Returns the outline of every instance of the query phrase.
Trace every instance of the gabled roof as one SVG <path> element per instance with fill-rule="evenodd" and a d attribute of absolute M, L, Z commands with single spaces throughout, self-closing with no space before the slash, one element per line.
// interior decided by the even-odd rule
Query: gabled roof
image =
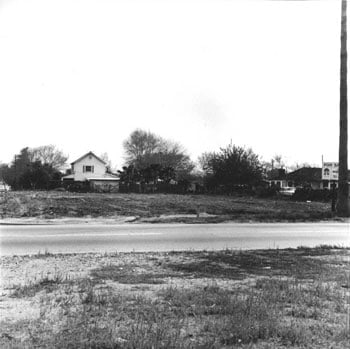
<path fill-rule="evenodd" d="M 119 176 L 107 173 L 104 174 L 97 177 L 95 176 L 87 176 L 86 175 L 85 180 L 91 181 L 98 180 L 102 181 L 100 180 L 109 181 L 107 180 L 119 181 Z M 63 177 L 62 176 L 62 180 L 74 180 L 75 177 L 74 174 L 70 174 Z M 1 181 L 0 184 L 1 186 Z"/>
<path fill-rule="evenodd" d="M 302 167 L 292 172 L 287 175 L 288 179 L 300 182 L 321 181 L 322 179 L 322 170 L 321 168 L 313 167 Z"/>
<path fill-rule="evenodd" d="M 77 162 L 78 162 L 84 158 L 88 156 L 94 156 L 94 157 L 105 165 L 106 165 L 106 162 L 104 161 L 93 153 L 94 152 L 90 151 L 73 162 L 70 164 L 72 165 Z"/>
<path fill-rule="evenodd" d="M 62 179 L 63 180 L 68 179 L 66 180 L 70 179 L 74 179 L 74 174 L 70 174 L 70 175 L 63 176 Z"/>
<path fill-rule="evenodd" d="M 98 177 L 91 176 L 87 176 L 86 179 L 90 181 L 99 180 L 119 180 L 119 177 L 115 175 L 107 173 L 106 173 L 102 175 L 101 175 Z"/>
<path fill-rule="evenodd" d="M 321 181 L 322 179 L 322 168 L 314 167 L 302 167 L 288 174 L 287 173 L 287 178 L 298 182 L 302 182 Z M 348 171 L 348 178 L 350 181 L 350 171 Z"/>

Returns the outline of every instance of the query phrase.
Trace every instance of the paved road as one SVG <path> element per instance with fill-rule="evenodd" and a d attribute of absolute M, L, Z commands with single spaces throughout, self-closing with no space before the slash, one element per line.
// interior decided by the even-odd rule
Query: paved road
<path fill-rule="evenodd" d="M 138 224 L 103 225 L 78 224 L 64 225 L 24 225 L 0 226 L 0 233 L 1 255 L 14 255 L 33 254 L 47 250 L 52 253 L 90 252 L 165 251 L 178 250 L 223 249 L 227 248 L 240 249 L 279 248 L 303 246 L 314 246 L 322 244 L 328 244 L 344 246 L 350 246 L 350 235 L 349 224 L 345 223 L 275 223 L 271 224 L 265 223 L 255 224 L 243 223 L 228 223 L 224 224 Z"/>

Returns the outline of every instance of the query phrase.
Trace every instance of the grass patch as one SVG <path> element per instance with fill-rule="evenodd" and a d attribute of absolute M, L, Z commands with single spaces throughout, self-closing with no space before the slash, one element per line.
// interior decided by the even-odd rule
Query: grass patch
<path fill-rule="evenodd" d="M 1 323 L 0 347 L 78 348 L 262 348 L 321 347 L 345 348 L 349 342 L 349 301 L 346 288 L 342 287 L 350 271 L 349 259 L 350 253 L 348 249 L 332 249 L 324 246 L 314 249 L 302 248 L 291 250 L 196 252 L 145 254 L 118 254 L 101 256 L 101 266 L 90 269 L 90 276 L 73 280 L 64 277 L 42 278 L 17 291 L 17 301 L 28 297 L 40 307 L 40 317 Z M 183 265 L 191 265 L 191 269 L 183 269 Z M 203 269 L 206 262 L 210 269 Z M 46 262 L 54 259 L 48 256 Z"/>
<path fill-rule="evenodd" d="M 291 276 L 303 279 L 312 279 L 317 278 L 320 273 L 332 273 L 332 269 L 330 269 L 330 263 L 324 260 L 309 258 L 315 256 L 323 256 L 332 255 L 332 249 L 323 247 L 312 249 L 299 247 L 297 250 L 291 249 L 256 250 L 254 254 L 250 251 L 236 251 L 232 250 L 207 252 L 192 252 L 191 257 L 182 260 L 175 263 L 168 263 L 167 267 L 177 272 L 179 272 L 199 278 L 206 277 L 216 277 L 237 280 L 243 279 L 251 275 L 267 276 L 276 275 Z"/>
<path fill-rule="evenodd" d="M 272 342 L 280 346 L 296 346 L 312 347 L 321 328 L 309 326 L 304 317 L 285 314 L 284 309 L 287 299 L 271 293 L 277 284 L 266 284 L 257 293 L 253 290 L 245 294 L 238 294 L 212 286 L 208 286 L 194 290 L 181 289 L 170 287 L 159 291 L 157 300 L 151 300 L 146 297 L 115 294 L 110 292 L 97 296 L 97 290 L 92 290 L 93 296 L 87 301 L 85 297 L 75 308 L 68 307 L 59 332 L 54 332 L 48 324 L 40 320 L 27 324 L 31 330 L 31 337 L 26 344 L 31 345 L 35 342 L 38 347 L 67 348 L 82 348 L 219 348 L 223 346 L 232 346 L 257 343 Z M 331 327 L 324 325 L 321 329 L 329 333 Z M 331 339 L 339 342 L 339 337 L 332 335 Z M 299 296 L 291 301 L 299 302 Z"/>
<path fill-rule="evenodd" d="M 330 204 L 315 202 L 310 203 L 302 202 L 295 202 L 283 199 L 264 199 L 247 196 L 199 195 L 153 194 L 126 194 L 116 193 L 112 194 L 86 193 L 18 191 L 7 193 L 7 199 L 0 206 L 0 214 L 1 218 L 40 217 L 49 218 L 72 217 L 99 217 L 136 216 L 138 220 L 153 218 L 153 222 L 164 222 L 164 219 L 159 219 L 160 215 L 191 215 L 195 217 L 174 217 L 165 221 L 192 223 L 220 222 L 229 220 L 238 221 L 312 221 L 332 218 Z M 199 212 L 215 216 L 202 217 L 198 216 Z"/>
<path fill-rule="evenodd" d="M 174 273 L 170 273 L 153 271 L 148 271 L 137 265 L 107 265 L 100 268 L 96 268 L 89 273 L 92 277 L 98 280 L 109 280 L 116 281 L 122 284 L 162 284 L 166 281 L 162 280 L 169 277 L 176 275 Z"/>
<path fill-rule="evenodd" d="M 61 274 L 56 274 L 52 276 L 46 276 L 41 278 L 37 280 L 31 281 L 23 285 L 15 285 L 14 290 L 11 295 L 11 297 L 16 298 L 33 297 L 39 292 L 44 290 L 48 293 L 52 292 L 57 289 L 58 289 L 61 284 L 68 283 L 70 282 L 69 278 L 65 277 Z"/>

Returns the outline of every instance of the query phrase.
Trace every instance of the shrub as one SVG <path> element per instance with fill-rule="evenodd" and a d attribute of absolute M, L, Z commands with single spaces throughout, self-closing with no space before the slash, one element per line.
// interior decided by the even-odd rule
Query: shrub
<path fill-rule="evenodd" d="M 331 191 L 327 189 L 321 189 L 301 188 L 297 188 L 295 192 L 292 197 L 294 200 L 301 201 L 308 201 L 306 200 L 315 201 L 328 202 L 332 200 L 332 191 Z"/>
<path fill-rule="evenodd" d="M 278 191 L 276 187 L 269 187 L 259 186 L 255 188 L 255 195 L 261 198 L 263 198 L 274 197 L 277 193 Z"/>

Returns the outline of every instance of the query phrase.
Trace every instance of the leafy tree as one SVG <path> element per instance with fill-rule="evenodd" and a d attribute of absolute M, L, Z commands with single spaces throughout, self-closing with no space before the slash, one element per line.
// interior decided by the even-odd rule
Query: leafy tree
<path fill-rule="evenodd" d="M 11 181 L 10 168 L 8 164 L 0 164 L 0 181 L 4 181 L 5 183 L 10 184 Z"/>
<path fill-rule="evenodd" d="M 248 185 L 250 186 L 258 182 L 262 179 L 262 167 L 259 160 L 259 157 L 249 147 L 248 149 L 230 144 L 225 148 L 221 148 L 219 152 L 205 153 L 200 157 L 200 162 L 204 171 L 206 174 L 206 183 L 212 187 L 224 186 L 227 191 L 231 191 L 234 186 L 239 185 Z"/>
<path fill-rule="evenodd" d="M 27 170 L 19 177 L 18 182 L 19 186 L 23 189 L 49 189 L 51 181 L 59 181 L 61 177 L 61 173 L 50 165 L 46 164 L 42 164 L 40 161 L 36 161 L 31 163 Z"/>
<path fill-rule="evenodd" d="M 173 168 L 169 167 L 164 167 L 158 164 L 153 164 L 143 169 L 138 169 L 131 165 L 123 167 L 122 171 L 118 171 L 121 182 L 128 183 L 133 183 L 140 182 L 148 184 L 152 182 L 156 182 L 157 180 L 161 180 L 168 183 L 171 179 L 175 179 L 175 172 Z"/>
<path fill-rule="evenodd" d="M 157 181 L 161 176 L 162 168 L 160 164 L 153 164 L 141 170 L 140 169 L 140 173 L 142 181 L 146 183 L 153 183 Z"/>
<path fill-rule="evenodd" d="M 33 162 L 39 161 L 43 164 L 46 164 L 58 170 L 64 166 L 68 158 L 68 156 L 64 155 L 62 151 L 57 149 L 54 145 L 43 145 L 45 146 L 41 146 L 34 148 L 32 148 L 28 150 L 30 161 Z"/>
<path fill-rule="evenodd" d="M 141 169 L 136 168 L 132 165 L 124 166 L 122 170 L 118 171 L 123 191 L 133 191 L 144 192 L 148 190 L 155 191 L 159 190 L 160 182 L 162 182 L 163 189 L 164 191 L 164 185 L 170 185 L 171 180 L 175 179 L 176 175 L 174 169 L 170 167 L 165 167 L 158 164 L 153 164 L 149 166 Z"/>
<path fill-rule="evenodd" d="M 1 166 L 1 175 L 5 182 L 11 186 L 14 190 L 23 189 L 47 189 L 51 181 L 59 181 L 61 177 L 61 173 L 53 166 L 58 163 L 43 163 L 42 160 L 33 160 L 35 157 L 29 148 L 27 147 L 21 150 L 19 154 L 16 154 L 10 166 L 8 165 Z M 50 162 L 48 156 L 46 161 Z"/>
<path fill-rule="evenodd" d="M 20 153 L 15 155 L 11 165 L 3 169 L 4 173 L 3 174 L 4 180 L 14 189 L 21 189 L 21 184 L 19 180 L 23 174 L 27 171 L 31 164 L 30 157 L 29 148 L 27 147 L 22 149 L 21 149 Z"/>
<path fill-rule="evenodd" d="M 130 166 L 125 166 L 121 169 L 123 170 L 118 170 L 119 177 L 121 182 L 123 183 L 130 184 L 139 180 L 140 180 L 141 177 L 139 171 L 132 165 L 128 165 Z"/>

